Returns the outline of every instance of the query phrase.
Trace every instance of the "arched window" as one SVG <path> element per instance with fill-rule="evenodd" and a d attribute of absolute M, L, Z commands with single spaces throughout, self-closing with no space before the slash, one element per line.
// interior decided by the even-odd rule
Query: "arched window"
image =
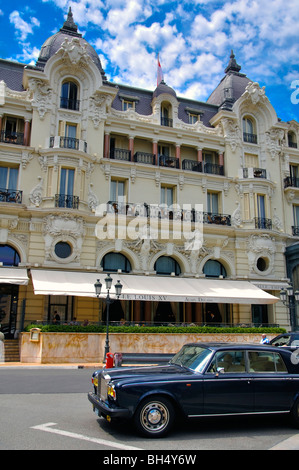
<path fill-rule="evenodd" d="M 243 120 L 243 138 L 244 142 L 254 143 L 256 144 L 257 143 L 257 139 L 256 128 L 254 120 L 250 117 L 244 117 Z"/>
<path fill-rule="evenodd" d="M 17 266 L 20 262 L 20 257 L 17 251 L 12 247 L 8 245 L 0 245 L 0 260 L 3 264 L 3 266 Z"/>
<path fill-rule="evenodd" d="M 157 274 L 164 275 L 170 275 L 174 272 L 177 277 L 181 272 L 181 270 L 179 265 L 177 261 L 174 259 L 170 257 L 164 256 L 160 256 L 162 257 L 158 258 L 155 264 L 154 268 Z"/>
<path fill-rule="evenodd" d="M 76 84 L 71 81 L 67 81 L 62 84 L 61 92 L 60 107 L 66 109 L 74 110 L 79 111 L 79 107 L 78 92 L 78 88 Z"/>
<path fill-rule="evenodd" d="M 219 261 L 215 260 L 208 260 L 205 264 L 203 269 L 203 273 L 204 273 L 206 277 L 216 277 L 223 276 L 223 278 L 227 277 L 227 275 L 226 271 L 224 267 Z"/>
<path fill-rule="evenodd" d="M 293 148 L 297 148 L 297 143 L 296 136 L 294 132 L 290 131 L 289 133 L 288 131 L 288 146 Z"/>
<path fill-rule="evenodd" d="M 123 254 L 119 253 L 113 253 L 113 252 L 105 255 L 102 260 L 101 265 L 104 271 L 109 272 L 118 272 L 116 271 L 120 270 L 123 272 L 128 273 L 131 271 L 131 265 L 129 261 Z"/>

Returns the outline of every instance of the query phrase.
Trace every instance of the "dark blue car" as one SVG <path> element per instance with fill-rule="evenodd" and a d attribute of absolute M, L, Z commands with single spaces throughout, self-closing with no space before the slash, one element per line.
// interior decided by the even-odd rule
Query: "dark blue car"
<path fill-rule="evenodd" d="M 298 358 L 290 351 L 271 346 L 227 343 L 195 343 L 185 345 L 166 365 L 133 367 L 123 367 L 96 371 L 93 375 L 94 391 L 89 393 L 88 397 L 98 415 L 110 421 L 117 419 L 133 419 L 138 431 L 147 437 L 161 437 L 170 431 L 176 417 L 194 418 L 210 416 L 286 413 L 290 415 L 297 426 L 299 425 L 299 371 Z"/>

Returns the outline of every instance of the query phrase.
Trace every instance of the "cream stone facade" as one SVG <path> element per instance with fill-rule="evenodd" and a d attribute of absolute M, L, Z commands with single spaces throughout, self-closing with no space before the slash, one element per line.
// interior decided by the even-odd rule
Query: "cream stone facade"
<path fill-rule="evenodd" d="M 98 322 L 105 318 L 105 302 L 95 296 L 67 295 L 68 273 L 76 272 L 94 274 L 94 283 L 99 277 L 103 284 L 106 271 L 138 275 L 141 279 L 154 277 L 158 286 L 161 275 L 203 281 L 207 278 L 248 282 L 277 297 L 290 278 L 299 286 L 299 281 L 287 272 L 285 251 L 299 242 L 299 194 L 297 174 L 299 162 L 299 124 L 295 121 L 281 122 L 266 95 L 265 89 L 242 74 L 232 53 L 222 81 L 205 103 L 178 97 L 175 91 L 162 81 L 153 92 L 108 82 L 96 52 L 80 35 L 70 12 L 61 30 L 45 42 L 35 67 L 0 60 L 0 186 L 1 321 L 11 334 L 30 322 L 51 321 L 57 309 L 61 322 L 80 321 Z M 232 298 L 222 302 L 195 301 L 177 302 L 168 296 L 164 302 L 122 298 L 111 307 L 111 321 L 209 323 L 208 308 L 216 313 L 220 324 L 275 324 L 290 328 L 289 311 L 280 301 L 260 304 L 256 302 L 238 303 Z M 55 272 L 66 272 L 65 296 L 50 290 L 46 295 L 36 294 L 32 273 L 47 270 L 55 280 Z M 14 282 L 7 274 L 10 268 L 25 272 L 25 280 Z"/>

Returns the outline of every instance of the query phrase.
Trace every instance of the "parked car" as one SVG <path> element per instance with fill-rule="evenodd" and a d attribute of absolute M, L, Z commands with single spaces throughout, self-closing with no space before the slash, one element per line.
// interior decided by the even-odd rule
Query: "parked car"
<path fill-rule="evenodd" d="M 277 336 L 270 341 L 270 345 L 281 347 L 283 347 L 292 351 L 299 350 L 299 332 L 293 332 L 291 333 L 287 333 L 281 334 Z"/>
<path fill-rule="evenodd" d="M 194 343 L 185 345 L 166 365 L 155 366 L 125 367 L 97 370 L 92 377 L 94 390 L 87 395 L 96 413 L 110 421 L 120 418 L 133 420 L 138 431 L 148 437 L 161 437 L 170 431 L 176 417 L 196 418 L 206 416 L 241 415 L 268 413 L 288 413 L 299 427 L 299 365 L 291 360 L 292 353 L 286 349 L 262 345 L 224 343 Z"/>

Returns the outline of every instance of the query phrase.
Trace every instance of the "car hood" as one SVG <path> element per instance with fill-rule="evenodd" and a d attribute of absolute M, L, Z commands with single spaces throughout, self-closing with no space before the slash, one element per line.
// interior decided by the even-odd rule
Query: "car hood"
<path fill-rule="evenodd" d="M 175 375 L 177 379 L 179 375 L 180 376 L 189 376 L 194 374 L 194 372 L 187 368 L 172 364 L 165 364 L 167 365 L 153 366 L 122 367 L 118 368 L 104 369 L 102 372 L 104 376 L 109 376 L 111 380 L 116 381 L 129 380 L 131 379 L 136 380 L 136 379 L 144 381 L 150 378 L 152 380 L 160 380 L 165 378 L 166 380 Z"/>

